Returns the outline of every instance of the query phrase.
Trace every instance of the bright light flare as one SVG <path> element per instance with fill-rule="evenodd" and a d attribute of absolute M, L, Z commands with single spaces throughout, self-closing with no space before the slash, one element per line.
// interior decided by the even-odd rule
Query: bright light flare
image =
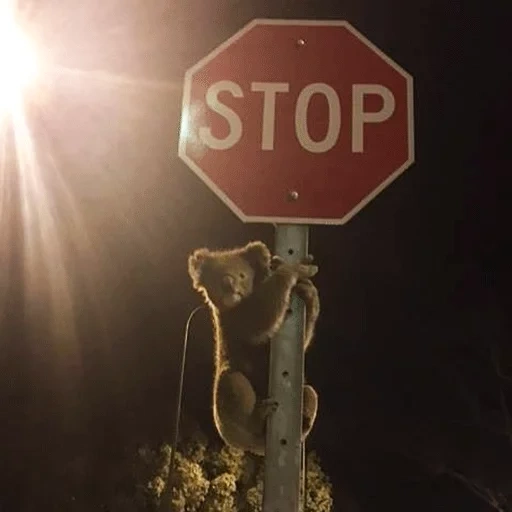
<path fill-rule="evenodd" d="M 17 24 L 9 2 L 0 2 L 0 109 L 9 110 L 19 101 L 23 93 L 38 75 L 39 65 L 36 51 L 32 42 Z"/>
<path fill-rule="evenodd" d="M 127 15 L 124 2 L 102 2 L 82 2 L 77 15 L 78 4 L 61 9 L 66 2 L 42 2 L 43 8 L 20 10 L 20 4 L 38 4 L 16 0 L 0 0 L 0 274 L 5 273 L 15 256 L 23 273 L 23 309 L 26 314 L 26 329 L 51 333 L 56 341 L 78 341 L 77 321 L 84 315 L 77 307 L 87 302 L 80 299 L 82 285 L 92 299 L 91 307 L 97 315 L 98 328 L 106 327 L 108 306 L 117 296 L 103 270 L 117 267 L 117 262 L 108 260 L 95 244 L 110 232 L 105 219 L 115 218 L 122 229 L 128 223 L 141 247 L 148 247 L 150 228 L 140 222 L 133 198 L 142 197 L 141 188 L 153 190 L 148 175 L 139 171 L 147 165 L 148 154 L 155 143 L 156 128 L 168 134 L 168 119 L 157 120 L 153 113 L 173 95 L 180 92 L 180 86 L 168 80 L 155 80 L 110 70 L 112 63 L 123 64 L 129 55 L 136 65 L 147 59 L 147 52 L 170 53 L 160 47 L 160 41 L 168 40 L 167 27 L 163 24 L 161 37 L 154 38 L 159 47 L 152 48 L 153 34 L 134 42 L 132 34 L 137 12 Z M 59 345 L 58 356 L 80 356 L 78 344 Z M 0 282 L 0 322 L 4 303 L 10 290 Z M 89 213 L 92 196 L 95 204 L 105 205 Z M 152 180 L 159 176 L 159 165 L 150 165 L 155 171 Z M 107 30 L 104 25 L 110 15 L 113 19 Z M 85 208 L 89 210 L 86 217 L 82 215 Z"/>

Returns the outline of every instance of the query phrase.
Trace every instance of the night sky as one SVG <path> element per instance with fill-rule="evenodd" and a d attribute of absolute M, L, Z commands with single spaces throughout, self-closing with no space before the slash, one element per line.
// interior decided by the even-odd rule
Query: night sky
<path fill-rule="evenodd" d="M 415 77 L 416 163 L 343 227 L 315 226 L 310 232 L 310 248 L 321 270 L 315 279 L 321 295 L 322 311 L 315 340 L 306 360 L 308 379 L 320 393 L 320 411 L 308 448 L 317 450 L 335 488 L 335 511 L 485 511 L 494 510 L 474 489 L 486 489 L 503 504 L 501 510 L 512 510 L 512 421 L 507 409 L 512 408 L 512 358 L 508 298 L 510 286 L 510 209 L 508 180 L 512 164 L 507 148 L 511 86 L 506 17 L 495 2 L 395 1 L 162 1 L 119 0 L 80 2 L 24 2 L 24 18 L 51 65 L 25 111 L 33 146 L 18 131 L 17 154 L 37 154 L 36 163 L 15 159 L 13 138 L 3 129 L 7 150 L 1 171 L 0 232 L 0 466 L 1 473 L 0 508 L 19 511 L 25 494 L 51 472 L 52 461 L 73 451 L 115 453 L 136 440 L 170 438 L 180 348 L 187 315 L 201 300 L 191 287 L 186 268 L 187 256 L 197 247 L 225 248 L 260 239 L 272 246 L 274 229 L 272 225 L 244 224 L 177 158 L 183 72 L 253 18 L 346 19 Z M 211 339 L 209 319 L 204 311 L 193 322 L 185 386 L 185 410 L 211 431 Z M 29 207 L 20 210 L 13 190 L 20 190 Z"/>

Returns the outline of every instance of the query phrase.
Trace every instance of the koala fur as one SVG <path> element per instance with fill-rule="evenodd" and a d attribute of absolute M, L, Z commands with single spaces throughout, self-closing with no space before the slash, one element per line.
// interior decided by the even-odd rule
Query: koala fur
<path fill-rule="evenodd" d="M 317 289 L 309 279 L 316 272 L 316 268 L 308 264 L 290 264 L 278 259 L 274 262 L 266 245 L 260 242 L 252 242 L 243 247 L 221 251 L 198 249 L 189 257 L 188 268 L 194 288 L 202 294 L 211 311 L 215 334 L 215 363 L 213 407 L 214 420 L 221 438 L 229 445 L 261 455 L 265 453 L 265 432 L 266 418 L 271 409 L 268 393 L 270 341 L 279 329 L 283 321 L 290 302 L 290 295 L 293 290 L 306 304 L 306 320 L 304 345 L 305 349 L 310 345 L 320 308 Z M 304 388 L 303 419 L 303 439 L 309 434 L 317 413 L 318 399 L 316 391 L 307 384 Z"/>

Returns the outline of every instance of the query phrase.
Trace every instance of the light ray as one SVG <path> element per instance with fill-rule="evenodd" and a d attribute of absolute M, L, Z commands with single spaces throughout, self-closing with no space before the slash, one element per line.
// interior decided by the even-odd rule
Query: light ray
<path fill-rule="evenodd" d="M 66 75 L 81 79 L 85 79 L 89 83 L 99 86 L 115 86 L 123 88 L 129 87 L 139 89 L 143 88 L 149 90 L 153 89 L 155 90 L 181 92 L 181 84 L 177 84 L 169 81 L 159 80 L 151 80 L 142 78 L 138 78 L 127 75 L 113 73 L 102 70 L 84 70 L 77 68 L 73 68 L 61 66 L 54 66 L 55 74 L 62 75 Z"/>

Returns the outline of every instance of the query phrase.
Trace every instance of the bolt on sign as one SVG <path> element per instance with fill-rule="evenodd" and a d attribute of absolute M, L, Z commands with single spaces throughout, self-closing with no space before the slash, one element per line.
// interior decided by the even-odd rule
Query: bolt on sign
<path fill-rule="evenodd" d="M 185 77 L 179 148 L 180 157 L 242 221 L 297 224 L 343 224 L 414 162 L 413 107 L 413 81 L 411 76 L 346 21 L 327 21 L 258 19 L 252 21 L 188 70 Z"/>

